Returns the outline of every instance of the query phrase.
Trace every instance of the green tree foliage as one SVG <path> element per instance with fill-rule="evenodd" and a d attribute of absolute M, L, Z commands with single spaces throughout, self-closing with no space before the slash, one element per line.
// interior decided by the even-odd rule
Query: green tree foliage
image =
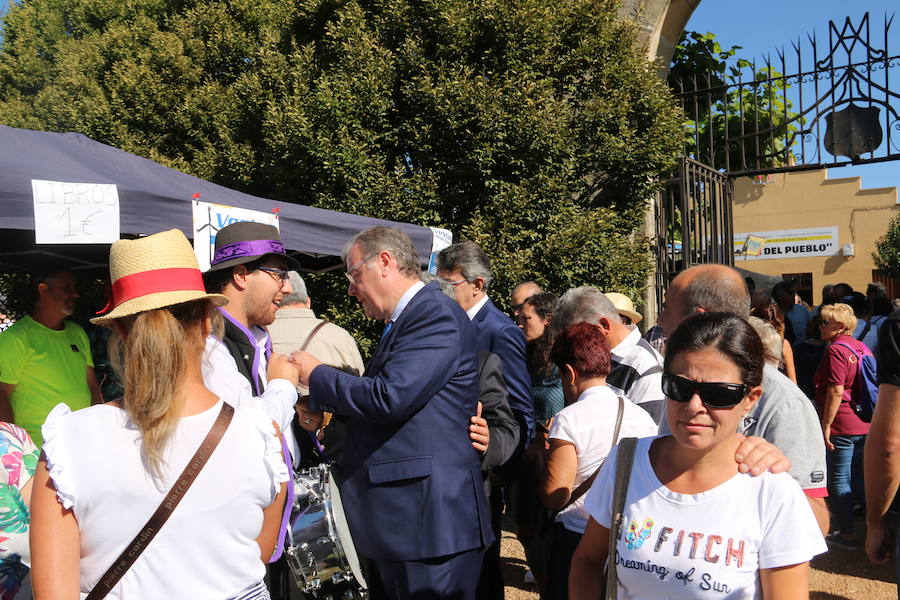
<path fill-rule="evenodd" d="M 636 235 L 646 203 L 679 151 L 681 116 L 635 42 L 634 26 L 617 21 L 615 0 L 296 0 L 22 0 L 5 16 L 0 62 L 0 122 L 17 127 L 75 131 L 198 176 L 257 195 L 382 218 L 449 228 L 457 239 L 474 239 L 485 247 L 497 271 L 492 295 L 503 302 L 512 284 L 534 278 L 556 292 L 585 282 L 638 295 L 651 263 L 647 242 Z M 318 309 L 355 330 L 365 327 L 339 276 L 326 273 L 311 280 Z"/>
<path fill-rule="evenodd" d="M 875 265 L 887 275 L 891 277 L 900 277 L 900 214 L 896 214 L 889 222 L 885 234 L 875 242 L 875 250 L 872 255 Z"/>
<path fill-rule="evenodd" d="M 684 95 L 687 118 L 685 130 L 685 154 L 714 167 L 734 172 L 788 165 L 790 161 L 790 146 L 805 121 L 797 118 L 787 91 L 790 87 L 785 77 L 769 65 L 758 69 L 746 59 L 737 56 L 740 46 L 723 49 L 712 34 L 685 31 L 674 53 L 668 80 L 675 93 Z"/>

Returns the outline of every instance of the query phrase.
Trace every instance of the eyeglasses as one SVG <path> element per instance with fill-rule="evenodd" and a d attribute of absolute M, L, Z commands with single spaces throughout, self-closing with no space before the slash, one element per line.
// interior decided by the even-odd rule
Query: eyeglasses
<path fill-rule="evenodd" d="M 716 382 L 698 382 L 666 372 L 662 376 L 662 388 L 665 395 L 674 401 L 684 403 L 689 402 L 695 393 L 699 396 L 704 405 L 714 408 L 730 408 L 740 403 L 750 390 L 751 386 L 743 384 Z"/>
<path fill-rule="evenodd" d="M 284 283 L 288 279 L 289 275 L 289 271 L 282 269 L 262 267 L 258 267 L 257 270 L 263 271 L 271 275 L 276 281 L 280 283 Z"/>
<path fill-rule="evenodd" d="M 453 288 L 455 289 L 455 288 L 463 283 L 467 283 L 469 281 L 465 279 L 464 279 L 457 281 L 453 281 L 446 279 L 442 279 L 443 282 L 449 285 Z"/>
<path fill-rule="evenodd" d="M 349 269 L 344 273 L 348 280 L 352 285 L 356 285 L 355 274 L 372 258 L 377 254 L 371 254 L 365 258 L 354 267 L 351 269 Z"/>

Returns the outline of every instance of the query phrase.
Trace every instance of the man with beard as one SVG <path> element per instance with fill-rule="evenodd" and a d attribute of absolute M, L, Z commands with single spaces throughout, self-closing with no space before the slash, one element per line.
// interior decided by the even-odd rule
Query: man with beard
<path fill-rule="evenodd" d="M 42 444 L 41 427 L 51 409 L 62 401 L 75 411 L 100 400 L 88 339 L 83 328 L 66 318 L 73 314 L 78 294 L 74 275 L 70 271 L 58 270 L 35 278 L 35 303 L 32 311 L 0 335 L 0 420 L 17 424 L 25 429 L 39 448 Z"/>
<path fill-rule="evenodd" d="M 204 275 L 207 292 L 224 294 L 229 300 L 228 305 L 217 308 L 223 319 L 224 330 L 221 339 L 212 334 L 207 340 L 205 358 L 202 366 L 205 385 L 220 397 L 232 396 L 238 389 L 241 404 L 258 402 L 282 431 L 286 449 L 285 460 L 299 464 L 299 453 L 291 426 L 297 399 L 298 372 L 285 355 L 273 353 L 271 340 L 266 327 L 275 320 L 275 315 L 285 295 L 291 292 L 287 269 L 290 263 L 297 263 L 285 253 L 276 227 L 252 222 L 236 222 L 218 231 L 211 267 Z M 273 599 L 287 599 L 290 585 L 283 559 L 269 568 L 269 585 Z M 284 530 L 279 535 L 275 559 L 282 555 Z M 289 502 L 285 510 L 290 510 Z"/>

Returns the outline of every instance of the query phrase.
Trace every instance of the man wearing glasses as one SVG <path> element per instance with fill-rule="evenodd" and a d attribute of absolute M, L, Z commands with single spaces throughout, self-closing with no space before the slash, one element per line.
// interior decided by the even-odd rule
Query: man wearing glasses
<path fill-rule="evenodd" d="M 480 456 L 473 448 L 466 425 L 475 411 L 479 393 L 476 330 L 462 310 L 442 292 L 436 280 L 424 285 L 420 277 L 420 259 L 409 237 L 400 229 L 373 227 L 352 238 L 345 253 L 349 294 L 357 299 L 368 317 L 386 323 L 378 345 L 361 378 L 323 364 L 305 351 L 291 355 L 310 391 L 308 419 L 325 410 L 347 419 L 347 437 L 341 465 L 345 477 L 339 486 L 356 549 L 372 562 L 381 584 L 370 595 L 374 598 L 449 598 L 473 600 L 484 547 L 493 541 L 481 477 Z"/>
<path fill-rule="evenodd" d="M 287 268 L 289 263 L 297 263 L 286 254 L 276 227 L 252 222 L 236 222 L 220 230 L 216 236 L 214 257 L 204 279 L 208 292 L 224 294 L 229 300 L 228 304 L 218 309 L 225 323 L 222 339 L 209 335 L 202 367 L 205 385 L 220 397 L 233 397 L 237 389 L 241 404 L 258 403 L 280 428 L 295 465 L 300 459 L 291 425 L 297 400 L 298 372 L 285 355 L 272 353 L 272 345 L 266 327 L 272 323 L 284 295 L 291 292 Z M 288 598 L 288 571 L 280 564 L 270 572 L 270 589 L 273 599 Z"/>

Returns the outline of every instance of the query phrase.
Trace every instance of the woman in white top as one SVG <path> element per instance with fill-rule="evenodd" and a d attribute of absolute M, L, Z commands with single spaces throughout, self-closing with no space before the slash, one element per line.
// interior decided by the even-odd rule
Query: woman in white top
<path fill-rule="evenodd" d="M 44 454 L 37 469 L 32 500 L 32 530 L 33 582 L 36 599 L 84 598 L 143 527 L 191 459 L 219 415 L 223 401 L 203 386 L 201 358 L 214 304 L 225 304 L 224 296 L 206 294 L 192 248 L 182 232 L 173 230 L 140 239 L 117 241 L 110 251 L 110 269 L 113 286 L 113 310 L 93 321 L 113 327 L 121 338 L 125 394 L 122 403 L 99 404 L 73 413 L 63 404 L 53 409 L 44 426 Z M 106 597 L 138 598 L 269 599 L 264 583 L 264 562 L 272 555 L 278 533 L 288 473 L 281 456 L 279 439 L 270 418 L 239 406 L 216 448 L 165 524 Z"/>
<path fill-rule="evenodd" d="M 617 396 L 605 383 L 611 368 L 610 345 L 602 330 L 588 323 L 578 323 L 569 327 L 557 337 L 549 357 L 559 369 L 566 406 L 556 416 L 548 436 L 549 454 L 545 463 L 541 499 L 547 508 L 554 511 L 562 509 L 556 517 L 552 537 L 549 566 L 549 579 L 544 598 L 548 600 L 564 600 L 567 596 L 567 585 L 571 558 L 587 525 L 588 515 L 584 508 L 584 495 L 571 502 L 572 493 L 596 473 L 620 437 L 639 437 L 656 435 L 658 427 L 648 412 L 623 397 Z M 620 406 L 622 411 L 621 428 L 614 440 L 615 427 Z"/>
<path fill-rule="evenodd" d="M 624 508 L 622 526 L 611 561 L 616 565 L 618 599 L 698 598 L 789 600 L 808 598 L 808 560 L 827 549 L 805 496 L 791 475 L 765 473 L 755 477 L 739 473 L 734 457 L 740 442 L 737 432 L 738 423 L 760 397 L 764 356 L 761 340 L 745 319 L 727 313 L 699 313 L 687 318 L 667 341 L 663 387 L 667 399 L 667 416 L 672 435 L 638 440 Z M 599 598 L 604 584 L 603 568 L 608 556 L 618 449 L 613 451 L 589 494 L 585 506 L 591 518 L 573 558 L 569 584 L 570 597 L 576 599 Z"/>

